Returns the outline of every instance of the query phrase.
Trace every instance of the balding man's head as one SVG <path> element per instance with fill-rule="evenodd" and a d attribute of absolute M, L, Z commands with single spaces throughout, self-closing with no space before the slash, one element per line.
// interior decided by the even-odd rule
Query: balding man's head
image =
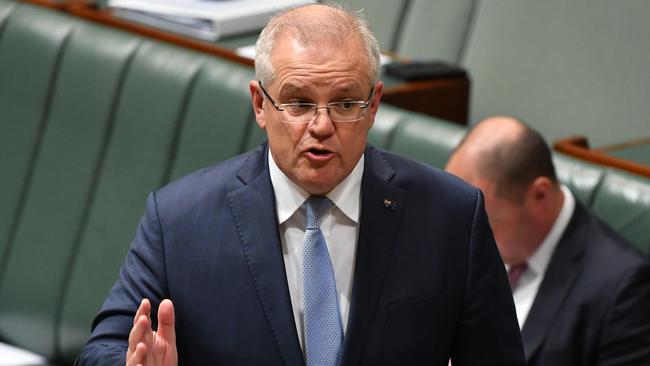
<path fill-rule="evenodd" d="M 521 264 L 535 251 L 549 231 L 562 206 L 563 194 L 557 183 L 549 149 L 539 134 L 521 122 L 511 117 L 493 117 L 480 122 L 471 130 L 452 155 L 447 165 L 447 170 L 480 188 L 484 194 L 486 211 L 502 258 L 506 264 Z"/>
<path fill-rule="evenodd" d="M 542 176 L 547 177 L 553 182 L 557 182 L 549 148 L 542 137 L 537 132 L 518 120 L 512 117 L 499 116 L 485 119 L 471 129 L 452 155 L 447 165 L 447 170 L 475 184 L 480 181 L 489 181 L 493 187 L 495 195 L 516 201 L 521 199 L 523 193 L 536 178 Z"/>

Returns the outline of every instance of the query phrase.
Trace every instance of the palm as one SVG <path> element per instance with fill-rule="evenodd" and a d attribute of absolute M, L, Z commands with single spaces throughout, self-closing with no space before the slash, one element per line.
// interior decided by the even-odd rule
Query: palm
<path fill-rule="evenodd" d="M 176 346 L 162 336 L 158 335 L 158 332 L 153 332 L 153 346 L 152 352 L 147 352 L 147 360 L 146 365 L 174 366 L 178 364 Z"/>
<path fill-rule="evenodd" d="M 146 298 L 141 304 L 134 318 L 134 325 L 129 336 L 129 346 L 126 356 L 127 366 L 174 366 L 178 364 L 175 335 L 174 322 L 174 314 L 173 305 L 170 300 L 163 300 L 160 305 L 158 312 L 158 330 L 154 332 L 151 328 L 151 321 L 149 317 L 151 307 L 149 302 Z"/>

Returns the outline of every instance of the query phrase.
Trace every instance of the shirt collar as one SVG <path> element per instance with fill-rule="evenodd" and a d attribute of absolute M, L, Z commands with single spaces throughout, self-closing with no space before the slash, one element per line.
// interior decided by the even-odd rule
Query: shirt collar
<path fill-rule="evenodd" d="M 310 195 L 310 194 L 296 184 L 284 174 L 275 162 L 269 150 L 268 157 L 270 176 L 276 200 L 276 210 L 279 224 L 283 223 L 293 215 Z M 340 211 L 353 221 L 358 224 L 360 212 L 360 200 L 361 184 L 364 167 L 364 155 L 362 155 L 352 172 L 338 185 L 325 195 L 335 204 Z"/>
<path fill-rule="evenodd" d="M 529 258 L 527 262 L 528 268 L 538 275 L 544 275 L 554 251 L 562 235 L 566 229 L 573 214 L 575 206 L 575 199 L 570 190 L 565 185 L 561 185 L 561 188 L 564 198 L 563 206 L 551 229 L 540 246 L 537 249 Z"/>

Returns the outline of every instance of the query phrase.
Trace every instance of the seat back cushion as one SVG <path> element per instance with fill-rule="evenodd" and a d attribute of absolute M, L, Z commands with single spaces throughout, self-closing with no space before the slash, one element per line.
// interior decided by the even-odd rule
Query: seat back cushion
<path fill-rule="evenodd" d="M 6 340 L 50 357 L 55 354 L 55 331 L 57 316 L 68 275 L 69 262 L 74 255 L 79 233 L 82 227 L 93 186 L 97 165 L 101 158 L 108 128 L 120 82 L 137 43 L 120 33 L 106 31 L 90 24 L 66 19 L 49 30 L 73 28 L 62 55 L 54 80 L 52 99 L 47 120 L 43 128 L 41 144 L 37 152 L 30 184 L 26 188 L 24 207 L 16 225 L 15 236 L 11 243 L 10 259 L 5 265 L 0 288 L 0 332 Z M 32 39 L 24 37 L 23 42 L 29 43 Z"/>
<path fill-rule="evenodd" d="M 362 9 L 378 41 L 382 51 L 394 51 L 395 38 L 399 31 L 401 24 L 403 13 L 408 0 L 344 0 L 340 2 L 350 9 L 355 10 Z"/>
<path fill-rule="evenodd" d="M 407 59 L 442 60 L 454 64 L 459 63 L 464 43 L 472 18 L 472 14 L 476 0 L 411 0 L 404 15 L 395 50 L 396 54 Z"/>
<path fill-rule="evenodd" d="M 609 169 L 595 195 L 592 210 L 612 227 L 644 253 L 650 255 L 650 180 L 644 177 L 638 176 L 614 169 Z"/>
<path fill-rule="evenodd" d="M 170 175 L 170 158 L 174 150 L 187 102 L 205 57 L 185 50 L 146 40 L 139 48 L 134 56 L 126 75 L 117 105 L 113 126 L 104 159 L 98 174 L 98 182 L 87 215 L 87 222 L 81 233 L 76 257 L 70 267 L 71 275 L 63 302 L 59 338 L 61 353 L 72 359 L 89 335 L 91 321 L 118 275 L 119 268 L 135 232 L 135 226 L 143 210 L 145 198 L 149 192 L 162 185 Z"/>
<path fill-rule="evenodd" d="M 386 149 L 390 144 L 397 128 L 401 121 L 407 117 L 405 111 L 399 108 L 383 103 L 380 107 L 375 118 L 374 124 L 369 132 L 368 141 L 376 146 Z"/>
<path fill-rule="evenodd" d="M 0 269 L 2 264 L 9 237 L 14 226 L 14 219 L 17 215 L 27 186 L 46 120 L 54 82 L 53 78 L 58 67 L 63 50 L 72 29 L 71 25 L 66 23 L 64 17 L 47 15 L 37 7 L 16 5 L 10 9 L 4 1 L 2 10 L 7 12 L 0 31 L 0 109 L 2 116 L 0 127 L 0 211 Z"/>
<path fill-rule="evenodd" d="M 454 149 L 461 140 L 466 131 L 464 127 L 453 123 L 410 112 L 404 112 L 408 113 L 405 119 L 400 122 L 388 147 L 393 152 L 407 156 L 414 159 L 441 169 L 445 166 Z"/>
<path fill-rule="evenodd" d="M 588 207 L 592 206 L 595 193 L 605 174 L 606 168 L 600 166 L 576 159 L 562 153 L 553 152 L 553 161 L 558 180 L 569 188 L 578 200 Z"/>
<path fill-rule="evenodd" d="M 214 58 L 209 58 L 203 65 L 189 99 L 180 133 L 178 148 L 173 158 L 171 179 L 175 179 L 190 172 L 226 159 L 238 154 L 246 149 L 247 137 L 251 128 L 258 128 L 249 123 L 253 114 L 248 87 L 248 82 L 254 78 L 253 71 L 250 67 L 235 64 Z"/>
<path fill-rule="evenodd" d="M 10 16 L 9 15 L 13 10 L 15 6 L 15 1 L 11 0 L 0 0 L 0 38 L 2 33 L 2 28 L 6 19 Z"/>

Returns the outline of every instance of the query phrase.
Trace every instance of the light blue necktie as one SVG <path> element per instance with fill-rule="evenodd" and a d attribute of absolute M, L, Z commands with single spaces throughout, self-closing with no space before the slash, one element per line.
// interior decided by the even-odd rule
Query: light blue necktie
<path fill-rule="evenodd" d="M 332 266 L 324 237 L 320 229 L 321 221 L 333 204 L 330 200 L 322 196 L 312 196 L 304 202 L 306 210 L 306 229 L 303 241 L 302 255 L 303 261 L 303 290 L 304 312 L 305 350 L 307 366 L 335 366 L 340 364 L 343 339 L 342 325 L 337 296 L 336 284 Z"/>

